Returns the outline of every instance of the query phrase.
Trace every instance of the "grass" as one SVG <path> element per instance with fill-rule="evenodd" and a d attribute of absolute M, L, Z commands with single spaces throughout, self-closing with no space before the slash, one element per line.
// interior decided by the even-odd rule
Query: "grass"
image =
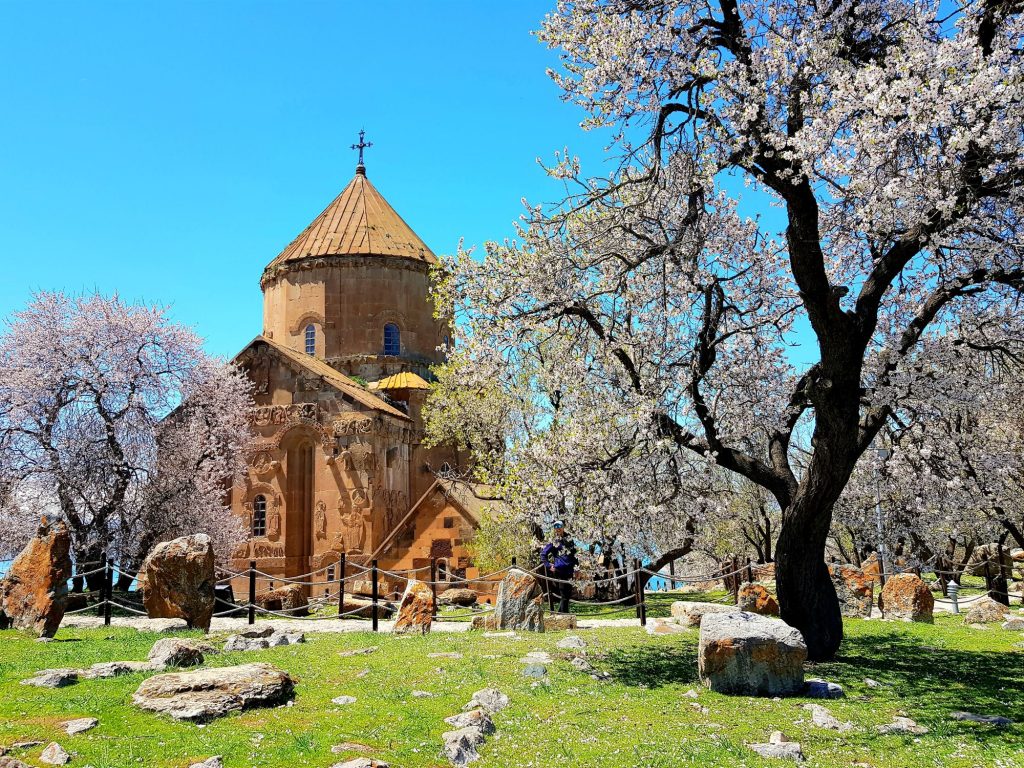
<path fill-rule="evenodd" d="M 555 645 L 562 634 L 533 635 L 514 641 L 472 633 L 403 638 L 367 633 L 310 636 L 306 644 L 252 653 L 218 654 L 207 661 L 213 667 L 260 659 L 287 669 L 297 680 L 294 706 L 250 711 L 198 726 L 139 711 L 129 701 L 144 675 L 89 681 L 54 691 L 21 686 L 18 681 L 45 667 L 84 666 L 101 661 L 144 658 L 159 635 L 121 628 L 61 630 L 58 642 L 43 644 L 18 631 L 0 632 L 0 745 L 24 740 L 57 741 L 73 754 L 72 764 L 97 768 L 180 767 L 218 753 L 227 766 L 330 766 L 359 754 L 331 754 L 331 746 L 348 740 L 372 747 L 372 756 L 403 768 L 447 765 L 438 755 L 444 717 L 458 712 L 476 689 L 495 685 L 510 696 L 513 705 L 495 717 L 500 736 L 487 741 L 478 767 L 577 766 L 778 766 L 754 754 L 745 744 L 764 740 L 776 728 L 802 743 L 808 766 L 1024 766 L 1024 635 L 995 628 L 979 630 L 964 626 L 962 617 L 940 616 L 933 625 L 850 620 L 838 659 L 810 667 L 807 673 L 843 684 L 847 698 L 825 703 L 838 718 L 856 723 L 853 731 L 842 733 L 814 728 L 798 699 L 769 700 L 713 694 L 700 687 L 696 671 L 697 632 L 651 637 L 638 628 L 581 630 L 592 663 L 612 676 L 606 683 L 575 671 Z M 532 687 L 518 660 L 532 649 L 551 652 L 550 686 Z M 904 714 L 931 730 L 924 736 L 879 735 L 874 728 Z M 949 720 L 955 709 L 1011 717 L 1016 725 L 1002 729 Z M 99 727 L 71 738 L 59 730 L 61 721 L 82 716 L 99 717 Z M 39 746 L 11 753 L 31 765 L 39 765 Z M 339 651 L 377 645 L 375 654 L 341 657 Z M 356 704 L 337 708 L 330 699 L 343 694 L 357 696 Z M 430 652 L 464 653 L 461 659 L 428 658 Z M 415 688 L 435 692 L 435 698 L 412 698 Z M 864 677 L 880 681 L 882 688 L 867 688 Z M 681 695 L 691 688 L 700 692 L 696 700 Z"/>

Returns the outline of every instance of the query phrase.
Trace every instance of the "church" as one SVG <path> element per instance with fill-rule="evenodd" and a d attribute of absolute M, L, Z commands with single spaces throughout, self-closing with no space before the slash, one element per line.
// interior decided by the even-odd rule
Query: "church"
<path fill-rule="evenodd" d="M 333 581 L 343 552 L 348 563 L 367 564 L 375 558 L 383 570 L 397 570 L 436 565 L 440 579 L 472 578 L 477 575 L 466 547 L 480 521 L 481 503 L 466 489 L 436 478 L 439 469 L 461 465 L 456 450 L 425 447 L 422 415 L 433 364 L 442 362 L 449 342 L 449 322 L 436 317 L 430 296 L 431 273 L 438 259 L 369 181 L 363 159 L 365 143 L 361 132 L 356 174 L 344 189 L 262 272 L 263 331 L 234 358 L 252 380 L 255 405 L 252 420 L 255 439 L 247 453 L 247 476 L 230 490 L 231 511 L 242 518 L 252 536 L 233 553 L 232 570 L 244 571 L 253 560 L 260 571 L 287 579 L 320 570 L 319 581 Z M 400 591 L 405 584 L 383 581 L 382 594 Z M 313 586 L 310 598 L 334 592 L 329 585 Z"/>

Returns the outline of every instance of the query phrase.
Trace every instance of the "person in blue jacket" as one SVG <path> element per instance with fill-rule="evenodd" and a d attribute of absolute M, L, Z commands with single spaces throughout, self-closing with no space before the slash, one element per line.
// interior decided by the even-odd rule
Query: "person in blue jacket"
<path fill-rule="evenodd" d="M 573 585 L 569 582 L 573 577 L 577 565 L 576 550 L 575 544 L 566 533 L 564 524 L 560 519 L 553 523 L 553 540 L 545 545 L 541 552 L 541 562 L 546 572 L 559 581 L 555 583 L 555 588 L 560 598 L 559 607 L 559 612 L 568 614 Z"/>

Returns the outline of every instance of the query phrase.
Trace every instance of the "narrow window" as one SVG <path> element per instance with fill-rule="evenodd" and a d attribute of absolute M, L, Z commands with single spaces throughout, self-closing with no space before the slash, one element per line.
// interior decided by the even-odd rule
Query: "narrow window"
<path fill-rule="evenodd" d="M 446 529 L 450 529 L 454 528 L 455 519 L 452 517 L 445 517 L 443 520 L 443 527 Z"/>
<path fill-rule="evenodd" d="M 398 326 L 392 323 L 387 323 L 384 327 L 384 355 L 396 356 L 400 354 L 400 332 Z"/>
<path fill-rule="evenodd" d="M 252 528 L 252 535 L 255 537 L 261 537 L 266 535 L 266 498 L 262 495 L 258 495 L 254 500 L 253 505 Z"/>
<path fill-rule="evenodd" d="M 316 349 L 316 329 L 314 324 L 308 324 L 305 329 L 305 352 L 309 355 L 315 355 Z"/>

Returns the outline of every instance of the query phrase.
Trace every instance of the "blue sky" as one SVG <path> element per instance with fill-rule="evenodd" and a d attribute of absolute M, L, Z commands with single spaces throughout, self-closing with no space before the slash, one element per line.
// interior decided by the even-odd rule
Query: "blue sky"
<path fill-rule="evenodd" d="M 532 201 L 555 200 L 559 190 L 534 163 L 566 145 L 600 171 L 605 137 L 580 131 L 580 111 L 561 102 L 544 69 L 558 60 L 530 35 L 552 2 L 256 2 L 64 2 L 0 3 L 0 195 L 0 318 L 20 308 L 35 289 L 119 291 L 126 298 L 171 306 L 174 317 L 205 335 L 210 352 L 231 356 L 261 329 L 260 270 L 350 181 L 356 156 L 349 148 L 362 126 L 375 146 L 367 152 L 368 174 L 378 188 L 436 252 L 452 252 L 462 236 L 469 244 L 510 236 L 524 196 Z"/>

